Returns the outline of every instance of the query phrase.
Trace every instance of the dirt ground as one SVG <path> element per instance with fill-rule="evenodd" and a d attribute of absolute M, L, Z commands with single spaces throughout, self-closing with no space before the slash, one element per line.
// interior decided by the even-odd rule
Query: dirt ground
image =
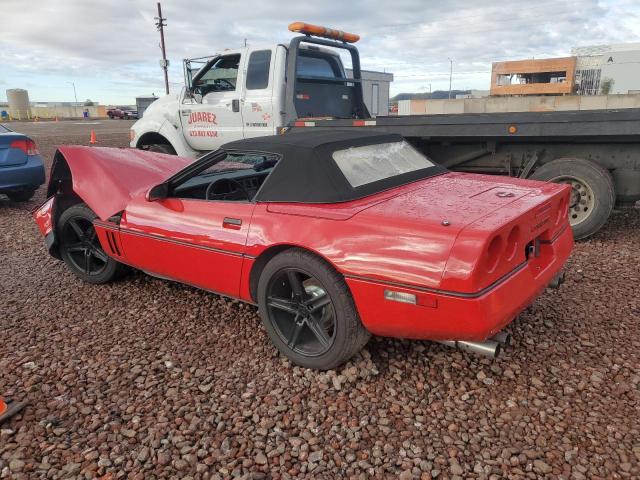
<path fill-rule="evenodd" d="M 23 412 L 0 426 L 0 478 L 118 479 L 123 478 L 453 478 L 640 478 L 640 209 L 617 211 L 603 231 L 577 245 L 567 267 L 567 280 L 560 290 L 548 290 L 509 327 L 514 342 L 496 362 L 431 343 L 374 338 L 360 355 L 338 370 L 322 373 L 293 367 L 270 345 L 255 308 L 189 287 L 134 273 L 114 284 L 99 287 L 82 283 L 47 253 L 29 211 L 44 199 L 42 188 L 33 201 L 21 204 L 0 196 L 0 394 L 30 403 Z M 9 127 L 33 137 L 49 165 L 57 144 L 88 144 L 90 129 L 94 129 L 100 146 L 127 146 L 130 121 L 113 121 L 13 123 Z"/>

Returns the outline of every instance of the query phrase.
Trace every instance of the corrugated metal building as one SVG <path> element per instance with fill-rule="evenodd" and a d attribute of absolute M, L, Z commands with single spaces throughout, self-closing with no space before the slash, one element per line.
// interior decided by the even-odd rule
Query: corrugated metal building
<path fill-rule="evenodd" d="M 363 70 L 361 70 L 363 95 L 365 104 L 372 116 L 385 115 L 389 115 L 389 100 L 390 84 L 393 80 L 393 74 L 391 73 Z M 352 78 L 352 69 L 346 69 L 347 77 Z"/>

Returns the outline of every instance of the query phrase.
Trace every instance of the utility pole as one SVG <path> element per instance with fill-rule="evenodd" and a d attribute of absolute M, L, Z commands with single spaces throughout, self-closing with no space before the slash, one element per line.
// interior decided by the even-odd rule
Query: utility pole
<path fill-rule="evenodd" d="M 161 66 L 164 71 L 165 88 L 167 96 L 169 93 L 168 70 L 169 63 L 166 57 L 166 52 L 164 36 L 163 27 L 166 26 L 166 18 L 162 18 L 161 5 L 159 1 L 157 4 L 158 14 L 159 16 L 155 17 L 156 21 L 155 25 L 160 33 L 161 43 L 162 57 Z"/>
<path fill-rule="evenodd" d="M 448 59 L 450 63 L 450 74 L 449 91 L 448 98 L 451 99 L 452 89 L 452 76 L 453 64 L 453 60 L 450 58 L 448 58 Z"/>
<path fill-rule="evenodd" d="M 75 103 L 74 108 L 74 112 L 77 117 L 77 102 L 78 104 L 76 90 L 74 82 L 70 82 L 68 81 L 67 83 L 71 84 L 73 87 Z"/>

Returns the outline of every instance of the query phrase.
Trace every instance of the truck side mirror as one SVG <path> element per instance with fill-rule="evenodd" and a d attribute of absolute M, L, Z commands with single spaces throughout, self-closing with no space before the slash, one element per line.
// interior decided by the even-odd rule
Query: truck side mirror
<path fill-rule="evenodd" d="M 150 202 L 166 199 L 169 194 L 169 186 L 167 182 L 164 182 L 153 187 L 147 192 L 146 196 L 146 200 Z"/>

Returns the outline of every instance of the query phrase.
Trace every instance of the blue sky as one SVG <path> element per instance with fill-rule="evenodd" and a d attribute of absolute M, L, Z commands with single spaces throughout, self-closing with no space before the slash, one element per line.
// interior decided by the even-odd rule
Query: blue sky
<path fill-rule="evenodd" d="M 365 1 L 326 0 L 319 2 L 238 0 L 230 2 L 212 2 L 208 0 L 163 0 L 163 13 L 168 19 L 166 34 L 172 92 L 182 87 L 182 58 L 206 55 L 243 45 L 244 39 L 253 44 L 287 42 L 292 36 L 287 30 L 288 22 L 302 20 L 358 33 L 363 68 L 390 71 L 395 75 L 392 93 L 448 89 L 450 56 L 454 61 L 453 89 L 488 89 L 492 61 L 569 55 L 572 46 L 640 41 L 640 3 L 636 0 L 501 1 L 457 0 L 438 2 L 427 0 Z M 160 67 L 159 36 L 154 26 L 157 2 L 149 0 L 110 0 L 106 2 L 83 0 L 1 0 L 0 101 L 6 100 L 6 88 L 27 88 L 31 101 L 73 101 L 73 81 L 79 100 L 91 99 L 104 104 L 132 104 L 136 95 L 163 94 L 163 79 Z"/>

